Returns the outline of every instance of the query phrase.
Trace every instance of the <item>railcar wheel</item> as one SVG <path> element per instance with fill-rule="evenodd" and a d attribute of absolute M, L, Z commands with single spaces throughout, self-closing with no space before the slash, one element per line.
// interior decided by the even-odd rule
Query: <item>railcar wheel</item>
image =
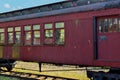
<path fill-rule="evenodd" d="M 11 71 L 13 69 L 12 65 L 9 65 L 6 67 L 7 71 Z"/>

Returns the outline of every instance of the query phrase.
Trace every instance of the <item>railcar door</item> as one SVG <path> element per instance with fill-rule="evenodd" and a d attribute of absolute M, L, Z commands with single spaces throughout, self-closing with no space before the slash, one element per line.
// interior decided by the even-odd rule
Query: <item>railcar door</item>
<path fill-rule="evenodd" d="M 98 55 L 97 55 L 99 60 L 110 61 L 120 61 L 120 17 L 118 16 L 106 16 L 108 17 L 103 17 L 97 18 L 97 36 L 98 42 L 97 40 L 98 44 Z"/>

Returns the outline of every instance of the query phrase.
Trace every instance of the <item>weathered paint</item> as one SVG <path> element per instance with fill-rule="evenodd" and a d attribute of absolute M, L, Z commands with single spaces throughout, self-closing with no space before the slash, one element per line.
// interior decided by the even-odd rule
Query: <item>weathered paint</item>
<path fill-rule="evenodd" d="M 84 12 L 80 12 L 61 15 L 51 16 L 42 17 L 42 18 L 27 19 L 15 21 L 0 23 L 0 27 L 4 27 L 13 26 L 13 27 L 17 26 L 21 26 L 23 30 L 23 26 L 26 25 L 41 24 L 41 44 L 40 46 L 36 46 L 32 45 L 28 46 L 23 45 L 24 43 L 24 34 L 22 30 L 22 39 L 20 47 L 20 60 L 34 61 L 43 62 L 55 63 L 70 64 L 75 64 L 87 66 L 104 66 L 115 67 L 120 68 L 120 60 L 119 58 L 116 62 L 115 58 L 112 58 L 111 56 L 111 61 L 107 60 L 109 61 L 98 59 L 94 59 L 94 42 L 93 38 L 94 34 L 93 23 L 93 18 L 96 17 L 115 15 L 119 15 L 120 13 L 120 8 L 114 8 L 110 9 L 106 9 L 94 11 Z M 60 21 L 65 22 L 65 45 L 44 45 L 44 37 L 43 35 L 44 31 L 43 27 L 44 23 L 49 23 L 62 22 Z M 12 47 L 14 46 L 10 46 L 6 45 L 3 51 L 6 52 L 4 56 L 5 58 L 9 58 L 13 59 L 11 55 L 14 51 L 12 53 Z M 115 56 L 113 57 L 117 57 L 120 56 L 120 54 L 116 55 L 114 55 L 114 50 L 110 54 Z M 106 56 L 105 52 L 102 56 Z M 15 55 L 16 56 L 17 52 L 16 50 Z M 104 44 L 106 44 L 105 42 Z M 112 44 L 114 44 L 113 42 Z"/>
<path fill-rule="evenodd" d="M 17 45 L 17 44 L 13 46 L 12 49 L 12 58 L 15 59 L 19 59 L 20 57 L 20 45 Z"/>

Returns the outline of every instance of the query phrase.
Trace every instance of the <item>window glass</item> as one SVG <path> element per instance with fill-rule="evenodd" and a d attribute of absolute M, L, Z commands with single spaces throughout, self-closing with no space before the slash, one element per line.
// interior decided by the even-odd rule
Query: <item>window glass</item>
<path fill-rule="evenodd" d="M 33 25 L 33 30 L 40 30 L 40 25 Z"/>
<path fill-rule="evenodd" d="M 35 45 L 39 45 L 40 43 L 40 25 L 33 25 L 33 44 Z"/>
<path fill-rule="evenodd" d="M 64 28 L 64 22 L 59 22 L 61 23 L 56 23 L 55 27 L 58 28 Z"/>
<path fill-rule="evenodd" d="M 16 33 L 15 38 L 15 43 L 20 43 L 21 33 L 22 32 L 16 32 L 15 35 Z"/>
<path fill-rule="evenodd" d="M 4 43 L 5 41 L 5 33 L 4 32 L 5 30 L 6 29 L 2 28 L 0 30 L 0 43 Z"/>
<path fill-rule="evenodd" d="M 31 32 L 29 31 L 27 32 L 25 32 L 25 45 L 31 45 Z"/>
<path fill-rule="evenodd" d="M 44 33 L 45 39 L 45 44 L 53 44 L 53 40 L 54 40 L 53 36 L 54 32 L 53 34 L 53 28 L 52 24 L 45 24 L 45 35 Z"/>
<path fill-rule="evenodd" d="M 15 27 L 15 31 L 21 31 L 21 27 Z"/>
<path fill-rule="evenodd" d="M 8 32 L 12 32 L 13 30 L 13 28 L 8 28 Z"/>
<path fill-rule="evenodd" d="M 36 45 L 40 44 L 40 31 L 34 31 L 34 37 L 33 44 Z"/>
<path fill-rule="evenodd" d="M 32 38 L 31 40 L 32 36 L 32 27 L 30 26 L 24 26 L 25 37 L 24 41 L 25 39 L 25 45 L 31 45 L 32 43 Z"/>
<path fill-rule="evenodd" d="M 112 22 L 112 18 L 109 18 L 108 21 L 108 25 L 109 29 L 108 27 L 108 32 L 112 32 L 112 28 L 113 24 Z"/>
<path fill-rule="evenodd" d="M 4 33 L 0 33 L 0 43 L 4 43 L 5 41 L 5 37 Z"/>
<path fill-rule="evenodd" d="M 65 40 L 65 33 L 64 26 L 64 22 L 58 22 L 60 23 L 56 23 L 55 26 L 56 30 L 55 28 L 55 43 L 58 44 L 64 44 Z"/>
<path fill-rule="evenodd" d="M 13 33 L 8 33 L 8 43 L 13 43 Z"/>
<path fill-rule="evenodd" d="M 64 29 L 62 29 L 58 30 L 60 29 L 56 30 L 56 44 L 64 44 L 65 38 L 65 33 Z"/>
<path fill-rule="evenodd" d="M 52 29 L 53 25 L 51 23 L 49 24 L 45 24 L 45 29 Z"/>
<path fill-rule="evenodd" d="M 108 21 L 107 23 L 108 19 L 104 19 L 104 32 L 108 32 Z"/>
<path fill-rule="evenodd" d="M 45 38 L 53 37 L 53 30 L 46 30 L 45 33 Z"/>
<path fill-rule="evenodd" d="M 120 17 L 119 19 L 119 33 L 120 31 Z"/>
<path fill-rule="evenodd" d="M 114 32 L 117 32 L 118 30 L 118 24 L 117 26 L 118 22 L 118 19 L 117 18 L 113 18 L 113 28 Z"/>
<path fill-rule="evenodd" d="M 24 30 L 27 31 L 31 30 L 31 26 L 26 26 L 25 25 Z"/>
<path fill-rule="evenodd" d="M 4 32 L 4 29 L 0 29 L 0 32 Z"/>
<path fill-rule="evenodd" d="M 103 23 L 104 23 L 103 19 L 100 19 L 99 22 L 99 32 L 103 32 L 104 27 L 103 29 Z"/>
<path fill-rule="evenodd" d="M 99 24 L 98 22 L 99 28 L 99 32 L 116 32 L 120 31 L 119 22 L 120 22 L 118 18 L 116 17 L 106 17 L 98 20 Z"/>

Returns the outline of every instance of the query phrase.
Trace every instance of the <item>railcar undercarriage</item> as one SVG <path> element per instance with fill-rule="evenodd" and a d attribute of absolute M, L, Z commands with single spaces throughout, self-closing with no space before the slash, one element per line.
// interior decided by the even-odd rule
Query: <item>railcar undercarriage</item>
<path fill-rule="evenodd" d="M 106 71 L 92 71 L 88 70 L 87 73 L 87 77 L 91 79 L 92 80 L 120 80 L 120 69 L 112 68 L 110 68 L 109 71 L 104 72 Z"/>
<path fill-rule="evenodd" d="M 0 59 L 0 67 L 4 67 L 8 70 L 6 71 L 11 71 L 15 65 L 15 63 L 16 65 L 15 60 L 2 59 Z"/>

